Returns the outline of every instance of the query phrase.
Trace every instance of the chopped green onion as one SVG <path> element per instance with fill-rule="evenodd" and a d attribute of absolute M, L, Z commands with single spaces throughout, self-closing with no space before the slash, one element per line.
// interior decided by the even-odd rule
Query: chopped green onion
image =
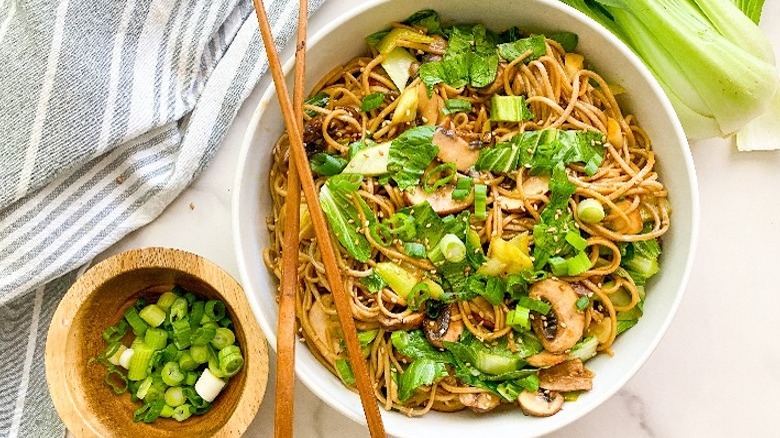
<path fill-rule="evenodd" d="M 192 345 L 205 345 L 211 342 L 215 336 L 216 332 L 216 328 L 209 326 L 204 325 L 192 332 L 190 339 Z"/>
<path fill-rule="evenodd" d="M 551 306 L 543 301 L 539 300 L 533 299 L 527 296 L 521 296 L 518 301 L 518 305 L 539 313 L 545 315 L 547 315 L 551 309 Z"/>
<path fill-rule="evenodd" d="M 347 160 L 341 157 L 322 152 L 320 152 L 312 156 L 310 160 L 310 166 L 313 172 L 325 176 L 332 176 L 341 173 L 348 164 Z"/>
<path fill-rule="evenodd" d="M 193 345 L 190 349 L 190 354 L 193 360 L 198 364 L 202 364 L 208 362 L 209 358 L 209 350 L 208 346 L 204 345 Z"/>
<path fill-rule="evenodd" d="M 427 193 L 432 193 L 438 189 L 454 180 L 457 174 L 457 170 L 454 163 L 445 163 L 437 166 L 424 174 L 421 180 L 423 190 Z"/>
<path fill-rule="evenodd" d="M 135 411 L 133 421 L 136 422 L 142 421 L 146 423 L 152 423 L 159 417 L 162 410 L 165 405 L 162 400 L 155 400 L 154 402 L 148 403 L 143 406 Z"/>
<path fill-rule="evenodd" d="M 127 378 L 132 381 L 139 381 L 145 379 L 148 375 L 149 369 L 149 364 L 154 350 L 141 341 L 135 345 L 133 354 L 129 364 Z"/>
<path fill-rule="evenodd" d="M 188 313 L 188 309 L 189 305 L 187 300 L 181 297 L 177 297 L 170 306 L 169 311 L 169 322 L 173 323 L 187 317 Z"/>
<path fill-rule="evenodd" d="M 195 301 L 197 301 L 197 297 L 194 293 L 188 292 L 184 294 L 184 297 L 188 303 L 189 306 L 192 306 Z"/>
<path fill-rule="evenodd" d="M 160 417 L 165 418 L 170 418 L 173 416 L 174 412 L 174 408 L 166 404 L 167 405 L 164 405 L 160 413 Z"/>
<path fill-rule="evenodd" d="M 196 301 L 191 305 L 191 309 L 189 317 L 190 322 L 190 326 L 194 329 L 201 325 L 205 310 L 205 302 L 201 301 Z"/>
<path fill-rule="evenodd" d="M 565 258 L 558 256 L 549 258 L 548 262 L 551 268 L 553 275 L 560 277 L 561 276 L 566 276 L 568 272 L 568 264 Z"/>
<path fill-rule="evenodd" d="M 221 372 L 222 371 L 223 375 L 229 377 L 235 375 L 240 370 L 244 363 L 244 359 L 239 347 L 235 345 L 230 345 L 220 350 L 218 354 L 218 359 Z"/>
<path fill-rule="evenodd" d="M 222 327 L 230 329 L 234 326 L 233 321 L 228 317 L 227 317 L 220 319 L 217 323 Z"/>
<path fill-rule="evenodd" d="M 192 371 L 196 369 L 198 364 L 199 363 L 195 362 L 189 350 L 182 352 L 181 356 L 178 360 L 179 366 L 182 371 Z"/>
<path fill-rule="evenodd" d="M 515 122 L 520 122 L 531 119 L 533 115 L 527 106 L 523 96 L 513 96 L 493 95 L 491 102 L 490 120 L 494 121 Z"/>
<path fill-rule="evenodd" d="M 425 301 L 431 298 L 431 293 L 429 284 L 423 281 L 416 284 L 412 289 L 407 296 L 407 307 L 413 311 L 417 311 L 421 309 Z"/>
<path fill-rule="evenodd" d="M 161 361 L 164 362 L 178 360 L 182 356 L 183 352 L 177 348 L 175 344 L 169 343 L 162 351 L 162 356 Z M 167 333 L 170 339 L 173 335 L 172 331 Z"/>
<path fill-rule="evenodd" d="M 464 242 L 459 239 L 455 234 L 445 234 L 441 239 L 437 245 L 438 249 L 443 255 L 446 260 L 452 263 L 457 263 L 463 261 L 466 256 L 466 247 Z"/>
<path fill-rule="evenodd" d="M 573 247 L 578 251 L 583 251 L 587 246 L 587 240 L 581 237 L 578 232 L 574 230 L 569 230 L 565 236 L 565 240 Z"/>
<path fill-rule="evenodd" d="M 205 303 L 205 315 L 209 317 L 211 321 L 216 321 L 221 319 L 225 317 L 226 309 L 225 305 L 222 301 L 218 300 L 211 300 Z"/>
<path fill-rule="evenodd" d="M 577 214 L 580 219 L 581 220 L 586 223 L 593 224 L 601 222 L 605 216 L 605 212 L 602 204 L 598 200 L 591 198 L 585 198 L 578 203 L 577 210 Z"/>
<path fill-rule="evenodd" d="M 151 377 L 146 377 L 140 384 L 135 394 L 139 399 L 143 400 L 146 396 L 148 392 L 151 387 L 153 381 Z"/>
<path fill-rule="evenodd" d="M 473 184 L 473 179 L 469 177 L 461 177 L 457 180 L 456 187 L 452 193 L 452 199 L 457 200 L 462 200 L 466 199 L 471 191 L 471 188 Z"/>
<path fill-rule="evenodd" d="M 507 312 L 506 317 L 506 324 L 516 329 L 517 331 L 528 330 L 531 328 L 530 321 L 530 309 L 521 306 L 517 306 L 516 308 Z"/>
<path fill-rule="evenodd" d="M 167 389 L 165 393 L 164 399 L 167 406 L 174 407 L 174 408 L 183 405 L 186 400 L 182 388 L 178 386 L 174 386 Z"/>
<path fill-rule="evenodd" d="M 221 370 L 217 353 L 209 346 L 206 347 L 210 349 L 209 350 L 208 369 L 213 376 L 219 378 L 226 377 L 223 371 Z"/>
<path fill-rule="evenodd" d="M 167 345 L 168 335 L 166 331 L 162 329 L 156 328 L 149 328 L 146 332 L 144 338 L 144 343 L 148 346 L 154 350 L 160 350 L 164 349 Z"/>
<path fill-rule="evenodd" d="M 111 387 L 115 394 L 119 395 L 127 391 L 128 387 L 128 379 L 126 375 L 114 366 L 110 366 L 104 378 L 104 382 Z M 112 378 L 112 376 L 116 376 L 122 383 L 117 383 L 115 378 Z"/>
<path fill-rule="evenodd" d="M 181 422 L 189 418 L 192 414 L 190 410 L 191 405 L 185 404 L 175 408 L 172 417 L 173 418 L 178 421 Z"/>
<path fill-rule="evenodd" d="M 427 257 L 427 253 L 424 245 L 420 243 L 412 242 L 404 242 L 404 252 L 411 257 L 418 258 L 423 258 Z"/>
<path fill-rule="evenodd" d="M 487 217 L 487 213 L 486 209 L 487 205 L 487 186 L 482 184 L 476 184 L 474 187 L 475 196 L 474 207 L 475 208 L 474 217 L 479 220 L 485 220 Z"/>
<path fill-rule="evenodd" d="M 356 381 L 355 378 L 354 373 L 347 359 L 342 358 L 335 362 L 335 366 L 339 374 L 343 381 L 346 385 L 350 386 L 354 385 Z"/>
<path fill-rule="evenodd" d="M 160 308 L 165 311 L 167 311 L 178 296 L 178 295 L 171 291 L 170 292 L 166 292 L 161 295 L 156 304 Z"/>
<path fill-rule="evenodd" d="M 215 334 L 211 341 L 210 341 L 212 346 L 217 349 L 221 349 L 235 343 L 235 335 L 233 331 L 227 328 L 220 327 L 216 329 Z"/>
<path fill-rule="evenodd" d="M 161 372 L 161 376 L 164 383 L 169 386 L 176 386 L 180 384 L 184 379 L 184 374 L 182 373 L 178 363 L 176 362 L 167 362 L 163 367 Z"/>
<path fill-rule="evenodd" d="M 378 328 L 373 330 L 363 331 L 358 331 L 357 336 L 359 342 L 362 347 L 364 347 L 371 343 L 376 337 L 378 333 Z"/>
<path fill-rule="evenodd" d="M 368 112 L 377 108 L 382 104 L 386 93 L 379 92 L 375 92 L 367 95 L 362 99 L 361 106 L 361 111 Z"/>
<path fill-rule="evenodd" d="M 445 101 L 445 107 L 441 110 L 446 115 L 448 115 L 459 112 L 463 112 L 467 113 L 472 111 L 472 106 L 471 102 L 465 99 L 449 99 Z"/>
<path fill-rule="evenodd" d="M 588 297 L 586 296 L 582 296 L 575 303 L 578 310 L 585 310 L 588 306 L 590 301 Z"/>
<path fill-rule="evenodd" d="M 164 310 L 163 310 L 155 304 L 150 304 L 142 309 L 139 313 L 139 316 L 147 323 L 152 327 L 157 327 L 163 323 L 165 319 L 166 315 Z"/>
<path fill-rule="evenodd" d="M 184 384 L 188 386 L 192 386 L 196 383 L 198 378 L 198 374 L 194 372 L 186 372 L 185 377 Z"/>
<path fill-rule="evenodd" d="M 109 343 L 114 342 L 120 341 L 127 331 L 129 327 L 127 321 L 123 319 L 118 322 L 117 325 L 109 327 L 103 331 L 103 336 L 104 340 Z"/>
<path fill-rule="evenodd" d="M 590 269 L 592 265 L 587 253 L 583 251 L 577 254 L 576 256 L 572 257 L 567 260 L 567 272 L 568 276 L 573 276 L 578 275 Z"/>
<path fill-rule="evenodd" d="M 136 336 L 140 337 L 144 336 L 145 333 L 149 326 L 140 316 L 137 309 L 135 307 L 131 307 L 125 311 L 124 315 L 126 320 L 133 330 Z"/>
<path fill-rule="evenodd" d="M 173 335 L 173 339 L 175 346 L 179 349 L 184 349 L 188 348 L 191 344 L 191 332 L 190 321 L 185 317 L 184 319 L 178 320 L 172 323 Z"/>

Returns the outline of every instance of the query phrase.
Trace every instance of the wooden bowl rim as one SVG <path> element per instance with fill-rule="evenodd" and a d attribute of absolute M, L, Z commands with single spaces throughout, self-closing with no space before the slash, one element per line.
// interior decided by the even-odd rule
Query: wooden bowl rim
<path fill-rule="evenodd" d="M 182 268 L 179 263 L 184 259 L 190 264 L 201 263 L 229 287 L 224 290 L 216 291 L 234 308 L 235 316 L 244 332 L 246 339 L 255 339 L 260 357 L 255 360 L 247 360 L 247 380 L 240 394 L 235 409 L 214 436 L 218 437 L 242 435 L 255 417 L 263 400 L 267 388 L 269 369 L 268 344 L 259 327 L 241 286 L 234 278 L 218 265 L 199 255 L 179 249 L 159 247 L 148 247 L 126 251 L 108 258 L 89 268 L 70 288 L 58 305 L 48 331 L 45 352 L 45 367 L 47 384 L 55 409 L 69 431 L 75 436 L 101 436 L 77 406 L 66 379 L 54 379 L 57 357 L 65 357 L 68 335 L 72 326 L 70 321 L 95 290 L 89 286 L 100 285 L 121 273 L 148 268 L 162 268 L 182 271 L 208 283 L 212 282 L 198 273 L 191 272 Z M 54 322 L 69 319 L 66 327 Z M 72 315 L 65 315 L 66 309 L 77 309 Z M 252 349 L 247 348 L 245 354 L 254 354 Z"/>

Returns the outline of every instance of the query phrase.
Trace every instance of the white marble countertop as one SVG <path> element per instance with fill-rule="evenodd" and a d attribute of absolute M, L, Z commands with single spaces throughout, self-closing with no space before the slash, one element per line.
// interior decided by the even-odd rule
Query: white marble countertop
<path fill-rule="evenodd" d="M 780 429 L 780 317 L 780 288 L 774 276 L 780 269 L 780 160 L 780 152 L 737 153 L 731 140 L 712 140 L 691 145 L 701 193 L 701 236 L 690 282 L 676 318 L 656 352 L 620 392 L 584 418 L 551 435 L 557 437 L 587 437 L 778 436 Z M 270 80 L 265 78 L 245 103 L 210 167 L 152 223 L 126 237 L 98 258 L 106 257 L 128 249 L 151 246 L 175 247 L 204 255 L 238 277 L 231 233 L 231 194 L 240 143 L 251 114 Z M 299 437 L 338 436 L 347 438 L 367 436 L 367 430 L 329 408 L 298 381 L 296 385 L 295 433 Z M 265 437 L 273 436 L 274 363 L 265 402 L 246 436 Z M 313 32 L 346 9 L 358 4 L 360 0 L 330 0 L 311 18 L 309 30 Z M 767 1 L 762 26 L 780 52 L 780 2 Z"/>

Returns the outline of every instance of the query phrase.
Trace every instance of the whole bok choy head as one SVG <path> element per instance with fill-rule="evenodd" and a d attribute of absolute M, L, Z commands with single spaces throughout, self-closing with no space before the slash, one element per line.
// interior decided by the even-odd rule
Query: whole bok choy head
<path fill-rule="evenodd" d="M 778 76 L 772 47 L 764 34 L 753 21 L 730 0 L 561 0 L 590 16 L 626 42 L 643 60 L 660 82 L 673 105 L 689 138 L 697 139 L 731 135 L 766 111 L 778 86 Z M 758 17 L 763 1 L 752 3 L 749 15 Z"/>

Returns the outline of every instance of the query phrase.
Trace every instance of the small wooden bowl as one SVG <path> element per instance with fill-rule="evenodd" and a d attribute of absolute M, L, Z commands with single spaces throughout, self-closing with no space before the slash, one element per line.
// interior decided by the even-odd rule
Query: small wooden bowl
<path fill-rule="evenodd" d="M 45 357 L 46 378 L 55 408 L 71 433 L 76 436 L 131 437 L 216 437 L 241 436 L 255 416 L 266 391 L 268 375 L 268 348 L 241 287 L 233 278 L 213 263 L 197 255 L 175 249 L 147 248 L 121 253 L 92 267 L 72 286 L 59 305 L 49 328 Z M 156 299 L 162 292 L 170 290 L 176 284 L 202 298 L 223 300 L 233 321 L 236 337 L 245 359 L 245 366 L 229 382 L 205 415 L 192 417 L 181 423 L 171 419 L 161 418 L 151 424 L 133 422 L 133 411 L 141 405 L 131 402 L 129 394 L 116 395 L 103 381 L 106 371 L 105 366 L 90 361 L 107 347 L 101 333 L 105 328 L 114 325 L 122 318 L 123 312 L 139 298 Z"/>

